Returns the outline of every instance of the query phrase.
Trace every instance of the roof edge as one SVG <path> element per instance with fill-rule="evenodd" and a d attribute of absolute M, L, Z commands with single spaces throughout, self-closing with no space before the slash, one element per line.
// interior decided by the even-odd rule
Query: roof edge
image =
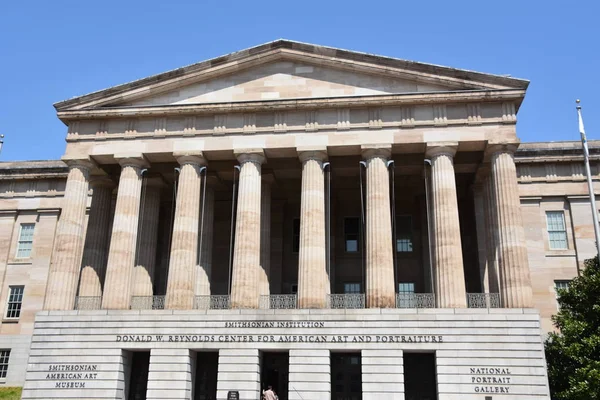
<path fill-rule="evenodd" d="M 154 83 L 182 76 L 188 73 L 200 71 L 226 63 L 238 60 L 248 56 L 278 49 L 287 49 L 300 51 L 311 54 L 316 54 L 350 60 L 367 62 L 399 68 L 403 68 L 460 79 L 479 81 L 485 81 L 521 89 L 527 89 L 530 81 L 522 79 L 462 69 L 383 56 L 356 51 L 317 45 L 283 39 L 273 41 L 178 68 L 144 78 L 121 84 L 58 102 L 53 104 L 56 110 L 63 110 L 69 107 L 106 96 L 113 95 Z"/>

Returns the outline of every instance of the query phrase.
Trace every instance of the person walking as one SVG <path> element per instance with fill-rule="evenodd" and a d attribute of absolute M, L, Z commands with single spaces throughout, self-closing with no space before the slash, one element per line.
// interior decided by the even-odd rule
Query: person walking
<path fill-rule="evenodd" d="M 267 385 L 267 390 L 263 391 L 263 400 L 277 400 L 277 397 L 274 392 L 272 388 L 273 387 L 269 385 L 268 387 Z"/>

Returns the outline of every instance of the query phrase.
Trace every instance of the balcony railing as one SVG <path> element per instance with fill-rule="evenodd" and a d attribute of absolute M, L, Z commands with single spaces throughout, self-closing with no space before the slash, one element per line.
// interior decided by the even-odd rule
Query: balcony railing
<path fill-rule="evenodd" d="M 286 294 L 284 295 L 261 295 L 259 302 L 259 308 L 264 309 L 297 309 L 297 295 L 293 294 Z"/>
<path fill-rule="evenodd" d="M 331 294 L 327 295 L 327 308 L 334 309 L 360 309 L 365 308 L 365 295 L 361 293 L 353 293 L 351 294 Z"/>
<path fill-rule="evenodd" d="M 467 293 L 467 302 L 468 308 L 500 308 L 500 297 L 499 293 Z"/>
<path fill-rule="evenodd" d="M 330 309 L 366 309 L 365 294 L 359 293 L 351 293 L 349 294 L 327 294 L 326 307 Z M 396 293 L 396 308 L 436 308 L 434 293 Z M 259 309 L 298 309 L 298 304 L 297 294 L 278 294 L 259 297 Z M 224 310 L 231 309 L 230 295 L 213 295 L 211 296 L 195 296 L 193 308 L 200 310 Z M 480 308 L 484 309 L 501 308 L 499 293 L 467 293 L 467 308 Z M 130 309 L 135 310 L 165 310 L 165 296 L 132 296 Z M 100 310 L 102 306 L 102 296 L 76 296 L 74 310 Z"/>
<path fill-rule="evenodd" d="M 131 310 L 163 310 L 165 307 L 165 296 L 133 296 L 131 299 Z"/>
<path fill-rule="evenodd" d="M 97 310 L 101 309 L 102 297 L 100 296 L 77 296 L 75 300 L 75 310 Z"/>
<path fill-rule="evenodd" d="M 432 293 L 396 293 L 396 308 L 435 308 L 435 295 Z"/>
<path fill-rule="evenodd" d="M 194 303 L 194 309 L 205 310 L 211 309 L 218 310 L 224 310 L 230 308 L 230 295 L 205 295 L 203 296 L 196 296 Z"/>

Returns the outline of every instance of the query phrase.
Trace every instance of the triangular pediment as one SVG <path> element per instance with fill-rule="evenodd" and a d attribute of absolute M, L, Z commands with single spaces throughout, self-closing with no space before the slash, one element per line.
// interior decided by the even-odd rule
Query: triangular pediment
<path fill-rule="evenodd" d="M 524 80 L 390 58 L 283 40 L 273 42 L 161 74 L 54 104 L 58 111 L 94 110 L 99 108 L 142 107 L 287 100 L 300 99 L 388 95 L 431 92 L 451 92 L 475 90 L 485 90 L 526 89 L 528 82 Z"/>
<path fill-rule="evenodd" d="M 293 99 L 378 95 L 420 92 L 435 92 L 452 89 L 447 86 L 379 75 L 356 72 L 293 61 L 282 60 L 250 68 L 235 74 L 219 77 L 207 81 L 192 84 L 161 94 L 125 103 L 123 105 L 134 106 L 182 105 L 195 104 Z"/>

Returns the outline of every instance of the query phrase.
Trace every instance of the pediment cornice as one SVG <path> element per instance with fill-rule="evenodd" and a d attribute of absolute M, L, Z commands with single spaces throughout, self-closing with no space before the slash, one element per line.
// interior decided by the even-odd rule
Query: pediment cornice
<path fill-rule="evenodd" d="M 276 41 L 153 76 L 60 102 L 55 104 L 60 117 L 67 112 L 105 108 L 113 109 L 124 103 L 164 93 L 178 88 L 228 75 L 264 64 L 284 60 L 296 61 L 343 70 L 412 80 L 418 82 L 445 86 L 450 91 L 496 91 L 517 90 L 524 93 L 529 81 L 513 78 L 391 58 L 357 52 L 307 44 L 285 40 Z M 258 103 L 283 104 L 287 101 L 256 102 Z M 202 106 L 222 107 L 220 106 L 203 104 Z"/>

